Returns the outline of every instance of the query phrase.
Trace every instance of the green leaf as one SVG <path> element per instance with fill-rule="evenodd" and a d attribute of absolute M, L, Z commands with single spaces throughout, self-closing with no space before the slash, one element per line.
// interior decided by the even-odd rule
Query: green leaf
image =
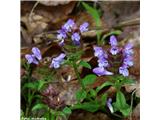
<path fill-rule="evenodd" d="M 89 69 L 91 69 L 91 65 L 89 63 L 82 60 L 81 60 L 79 64 L 79 65 Z"/>
<path fill-rule="evenodd" d="M 69 107 L 65 107 L 63 110 L 64 113 L 67 114 L 71 114 L 72 112 L 70 108 Z"/>
<path fill-rule="evenodd" d="M 97 93 L 94 89 L 91 89 L 90 92 L 91 97 L 96 97 Z"/>
<path fill-rule="evenodd" d="M 135 84 L 135 81 L 131 79 L 127 78 L 124 78 L 126 79 L 122 80 L 121 84 L 124 85 L 130 85 Z"/>
<path fill-rule="evenodd" d="M 100 16 L 98 10 L 97 10 L 94 8 L 90 6 L 84 2 L 82 2 L 82 4 L 90 15 L 92 16 L 96 23 L 96 26 L 101 26 Z"/>
<path fill-rule="evenodd" d="M 32 111 L 38 110 L 41 109 L 46 108 L 48 107 L 44 104 L 39 103 L 35 105 L 32 109 Z"/>
<path fill-rule="evenodd" d="M 113 83 L 108 81 L 107 81 L 100 86 L 96 88 L 96 91 L 97 93 L 105 87 L 108 86 L 113 85 Z"/>
<path fill-rule="evenodd" d="M 81 101 L 86 98 L 87 94 L 87 92 L 82 89 L 83 90 L 78 90 L 76 93 L 76 99 L 79 101 Z"/>
<path fill-rule="evenodd" d="M 123 115 L 124 117 L 125 115 L 125 117 L 129 115 L 131 111 L 130 107 L 126 102 L 126 100 L 124 94 L 120 91 L 118 91 L 116 95 L 116 103 L 114 105 L 118 111 L 119 110 Z"/>
<path fill-rule="evenodd" d="M 67 120 L 66 114 L 62 113 L 64 112 L 58 111 L 57 113 L 56 120 L 62 119 Z"/>
<path fill-rule="evenodd" d="M 96 80 L 97 76 L 93 74 L 90 74 L 86 76 L 82 79 L 82 81 L 85 86 L 88 85 L 93 84 Z"/>
<path fill-rule="evenodd" d="M 125 108 L 126 102 L 126 100 L 124 94 L 120 91 L 118 91 L 116 95 L 116 104 L 118 108 Z"/>
<path fill-rule="evenodd" d="M 104 107 L 106 104 L 107 97 L 108 95 L 107 94 L 103 94 L 101 98 L 101 102 Z"/>
<path fill-rule="evenodd" d="M 126 117 L 129 116 L 129 115 L 131 111 L 130 107 L 129 106 L 123 109 L 120 109 L 120 111 L 123 115 L 124 116 Z"/>
<path fill-rule="evenodd" d="M 25 83 L 22 89 L 28 88 L 31 89 L 37 89 L 38 85 L 37 82 L 28 82 L 30 83 Z"/>
<path fill-rule="evenodd" d="M 43 80 L 38 80 L 38 92 L 41 88 L 42 90 L 42 88 L 47 82 Z"/>
<path fill-rule="evenodd" d="M 94 101 L 95 102 L 86 102 L 79 104 L 74 105 L 72 108 L 73 109 L 81 109 L 91 112 L 95 112 L 99 109 L 100 105 L 99 106 L 98 102 Z"/>

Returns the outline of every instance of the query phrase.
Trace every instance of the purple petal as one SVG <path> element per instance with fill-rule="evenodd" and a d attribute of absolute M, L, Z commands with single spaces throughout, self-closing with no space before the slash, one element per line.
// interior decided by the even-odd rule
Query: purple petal
<path fill-rule="evenodd" d="M 134 62 L 133 64 L 133 58 L 129 56 L 125 58 L 124 59 L 123 64 L 127 65 L 125 66 L 131 66 L 129 67 L 133 66 Z"/>
<path fill-rule="evenodd" d="M 124 56 L 127 56 L 130 55 L 128 56 L 133 55 L 134 52 L 133 49 L 124 49 L 123 52 Z"/>
<path fill-rule="evenodd" d="M 38 65 L 39 64 L 34 55 L 32 55 L 33 57 L 33 63 Z"/>
<path fill-rule="evenodd" d="M 64 24 L 63 28 L 67 30 L 69 32 L 71 32 L 71 30 L 74 26 L 75 24 L 74 20 L 70 19 Z"/>
<path fill-rule="evenodd" d="M 97 67 L 93 69 L 93 72 L 99 76 L 106 75 L 113 75 L 113 73 L 106 70 L 102 67 Z"/>
<path fill-rule="evenodd" d="M 80 28 L 79 28 L 81 33 L 84 32 L 88 31 L 89 22 L 88 24 L 88 22 L 84 22 L 81 26 L 80 24 Z"/>
<path fill-rule="evenodd" d="M 128 50 L 133 48 L 133 44 L 129 43 L 125 45 L 125 49 Z"/>
<path fill-rule="evenodd" d="M 116 54 L 120 52 L 118 51 L 120 51 L 118 47 L 113 46 L 110 50 L 110 53 L 113 55 L 118 55 Z"/>
<path fill-rule="evenodd" d="M 95 50 L 94 55 L 94 56 L 99 57 L 97 58 L 103 57 L 107 58 L 107 54 L 103 51 L 102 47 L 100 47 L 94 46 L 94 52 Z"/>
<path fill-rule="evenodd" d="M 40 50 L 36 47 L 34 47 L 33 46 L 32 51 L 35 57 L 39 60 L 43 59 L 42 58 Z"/>
<path fill-rule="evenodd" d="M 52 62 L 50 66 L 50 68 L 55 68 L 56 69 L 60 67 L 60 63 L 56 61 L 52 60 Z"/>
<path fill-rule="evenodd" d="M 103 57 L 100 57 L 98 60 L 98 66 L 101 67 L 107 67 L 109 64 L 107 60 Z"/>
<path fill-rule="evenodd" d="M 107 106 L 112 114 L 113 113 L 114 113 L 113 107 L 111 103 L 112 103 L 112 99 L 110 97 L 107 101 Z"/>
<path fill-rule="evenodd" d="M 56 69 L 60 67 L 60 63 L 61 65 L 66 55 L 63 53 L 62 53 L 57 57 L 52 59 L 52 64 L 51 62 L 50 68 L 55 68 Z"/>
<path fill-rule="evenodd" d="M 80 37 L 79 33 L 75 32 L 77 33 L 73 33 L 71 37 L 72 41 L 76 44 L 80 44 Z"/>
<path fill-rule="evenodd" d="M 63 39 L 58 43 L 60 45 L 58 46 L 62 46 L 60 47 L 64 46 L 64 39 Z"/>
<path fill-rule="evenodd" d="M 134 51 L 133 50 L 133 44 L 129 43 L 125 45 L 123 52 L 124 56 L 127 56 L 130 55 L 128 56 L 133 55 Z"/>
<path fill-rule="evenodd" d="M 64 59 L 66 55 L 63 53 L 60 54 L 60 55 L 55 58 L 55 60 L 60 62 L 64 60 L 62 59 Z"/>
<path fill-rule="evenodd" d="M 34 55 L 26 54 L 25 57 L 27 60 L 29 64 L 34 63 L 34 64 L 38 64 L 38 62 L 35 57 Z"/>
<path fill-rule="evenodd" d="M 59 30 L 58 31 L 59 34 L 57 35 L 57 39 L 60 40 L 67 38 L 67 36 L 66 31 L 62 28 L 63 29 Z"/>
<path fill-rule="evenodd" d="M 117 46 L 118 42 L 117 44 L 117 40 L 115 36 L 113 34 L 110 38 L 110 45 L 113 46 Z"/>
<path fill-rule="evenodd" d="M 126 66 L 123 66 L 119 68 L 119 73 L 126 77 L 127 76 L 129 75 L 129 72 Z"/>
<path fill-rule="evenodd" d="M 28 54 L 26 54 L 25 57 L 27 60 L 30 65 L 33 61 L 33 59 L 32 55 Z"/>

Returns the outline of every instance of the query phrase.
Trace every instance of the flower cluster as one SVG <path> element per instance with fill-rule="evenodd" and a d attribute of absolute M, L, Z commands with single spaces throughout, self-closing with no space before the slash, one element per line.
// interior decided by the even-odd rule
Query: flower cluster
<path fill-rule="evenodd" d="M 94 55 L 98 58 L 98 67 L 94 68 L 93 71 L 95 73 L 99 76 L 104 75 L 113 75 L 113 73 L 118 73 L 123 75 L 124 76 L 128 76 L 129 74 L 128 68 L 132 66 L 133 66 L 133 45 L 129 43 L 123 47 L 119 47 L 118 44 L 116 37 L 112 35 L 110 38 L 110 42 L 108 43 L 112 46 L 105 52 L 101 47 L 94 46 L 94 51 L 95 51 Z M 105 69 L 110 69 L 112 67 L 115 69 L 113 70 L 112 68 L 111 72 Z"/>
<path fill-rule="evenodd" d="M 122 52 L 123 52 L 123 56 L 124 60 L 123 58 L 123 63 L 121 67 L 119 69 L 119 73 L 123 75 L 124 76 L 128 76 L 129 74 L 128 68 L 132 66 L 133 66 L 134 62 L 133 64 L 133 48 L 132 50 L 133 46 L 133 45 L 129 43 L 124 47 L 124 48 Z"/>
<path fill-rule="evenodd" d="M 39 62 L 42 58 L 41 52 L 40 51 L 37 47 L 33 47 L 32 49 L 32 53 L 34 54 L 26 54 L 25 57 L 27 60 L 29 64 L 34 63 L 35 64 L 39 64 L 38 60 Z"/>
<path fill-rule="evenodd" d="M 89 24 L 88 22 L 84 22 L 83 24 L 79 26 L 79 29 L 78 27 L 74 21 L 75 20 L 70 19 L 60 28 L 62 29 L 58 30 L 58 32 L 57 39 L 60 40 L 59 45 L 62 46 L 64 45 L 65 39 L 69 38 L 70 37 L 71 37 L 71 41 L 72 39 L 74 45 L 80 45 L 80 38 L 81 40 L 80 34 L 89 30 L 88 29 Z"/>
<path fill-rule="evenodd" d="M 105 71 L 105 67 L 108 67 L 109 65 L 107 59 L 108 57 L 105 51 L 100 47 L 94 46 L 94 51 L 95 51 L 94 55 L 98 58 L 98 67 L 94 68 L 93 71 L 95 73 L 99 76 L 104 75 L 112 75 L 113 73 L 106 70 Z"/>

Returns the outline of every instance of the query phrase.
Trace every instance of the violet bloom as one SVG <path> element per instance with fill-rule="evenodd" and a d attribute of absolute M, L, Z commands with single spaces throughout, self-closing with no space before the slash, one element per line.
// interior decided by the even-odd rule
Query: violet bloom
<path fill-rule="evenodd" d="M 34 55 L 26 54 L 25 57 L 27 60 L 29 64 L 34 63 L 34 64 L 38 64 L 38 62 L 35 57 Z"/>
<path fill-rule="evenodd" d="M 99 58 L 102 57 L 107 58 L 108 57 L 104 50 L 103 51 L 102 47 L 100 47 L 94 46 L 94 52 L 95 50 L 94 55 L 95 56 Z"/>
<path fill-rule="evenodd" d="M 129 70 L 128 72 L 127 66 L 124 65 L 119 68 L 119 73 L 126 77 L 127 76 L 129 75 Z"/>
<path fill-rule="evenodd" d="M 105 67 L 97 67 L 93 69 L 93 72 L 99 76 L 106 75 L 113 75 L 113 73 L 108 71 L 103 68 Z"/>
<path fill-rule="evenodd" d="M 58 31 L 59 35 L 58 33 L 57 38 L 59 40 L 65 39 L 67 36 L 65 29 L 61 28 L 63 29 L 59 30 Z"/>
<path fill-rule="evenodd" d="M 64 39 L 63 39 L 58 43 L 59 45 L 60 46 L 64 46 Z"/>
<path fill-rule="evenodd" d="M 60 55 L 55 58 L 52 59 L 52 64 L 51 62 L 50 68 L 55 68 L 56 69 L 60 67 L 60 63 L 61 65 L 62 63 L 63 62 L 66 55 L 63 53 L 60 54 Z"/>
<path fill-rule="evenodd" d="M 29 64 L 34 63 L 34 64 L 38 64 L 38 59 L 39 61 L 43 58 L 42 57 L 40 50 L 36 47 L 33 47 L 32 49 L 32 53 L 34 54 L 26 54 L 25 57 L 27 60 Z"/>
<path fill-rule="evenodd" d="M 113 107 L 111 103 L 112 103 L 112 99 L 110 98 L 109 98 L 106 103 L 108 108 L 109 108 L 110 112 L 113 113 L 114 113 Z"/>
<path fill-rule="evenodd" d="M 113 35 L 111 36 L 110 37 L 110 42 L 109 42 L 111 46 L 117 46 L 118 45 L 116 37 Z"/>
<path fill-rule="evenodd" d="M 84 32 L 88 31 L 89 22 L 88 24 L 88 22 L 84 22 L 82 25 L 81 24 L 79 28 L 81 33 Z"/>
<path fill-rule="evenodd" d="M 72 34 L 71 38 L 75 45 L 79 45 L 80 43 L 80 37 L 79 33 L 76 32 Z"/>
<path fill-rule="evenodd" d="M 130 56 L 126 56 L 123 61 L 123 64 L 130 67 L 133 66 L 134 62 L 133 64 L 133 58 Z"/>
<path fill-rule="evenodd" d="M 98 59 L 98 66 L 101 67 L 107 67 L 109 64 L 107 60 L 103 57 L 102 57 Z"/>
<path fill-rule="evenodd" d="M 64 26 L 64 28 L 67 32 L 71 32 L 72 28 L 75 26 L 75 22 L 71 19 L 70 19 L 64 24 L 63 28 Z"/>
<path fill-rule="evenodd" d="M 110 53 L 113 55 L 117 55 L 119 52 L 120 51 L 118 47 L 114 46 L 112 48 L 111 46 Z"/>
<path fill-rule="evenodd" d="M 33 55 L 39 60 L 43 59 L 42 58 L 40 50 L 36 47 L 33 47 L 32 50 Z"/>
<path fill-rule="evenodd" d="M 125 54 L 123 55 L 133 55 L 134 51 L 133 53 L 133 44 L 129 43 L 126 45 L 125 45 L 123 53 Z"/>

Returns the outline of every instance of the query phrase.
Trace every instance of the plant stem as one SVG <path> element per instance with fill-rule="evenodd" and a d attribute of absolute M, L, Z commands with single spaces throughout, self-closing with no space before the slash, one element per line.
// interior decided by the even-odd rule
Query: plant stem
<path fill-rule="evenodd" d="M 97 43 L 99 46 L 102 45 L 101 38 L 100 40 L 101 32 L 100 31 L 96 31 L 97 37 Z"/>
<path fill-rule="evenodd" d="M 72 62 L 73 64 L 72 63 L 74 70 L 79 82 L 80 82 L 82 89 L 85 90 L 85 87 L 79 74 L 77 65 L 74 61 Z"/>
<path fill-rule="evenodd" d="M 49 107 L 49 120 L 51 120 L 51 109 Z"/>

